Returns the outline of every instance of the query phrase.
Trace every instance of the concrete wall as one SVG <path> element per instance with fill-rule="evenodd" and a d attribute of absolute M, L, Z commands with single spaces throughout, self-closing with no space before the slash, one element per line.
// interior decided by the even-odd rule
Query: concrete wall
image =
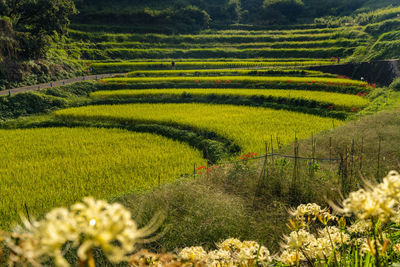
<path fill-rule="evenodd" d="M 367 81 L 370 83 L 375 83 L 386 86 L 390 85 L 396 77 L 400 77 L 399 64 L 399 60 L 387 60 L 383 61 L 379 61 L 358 63 L 340 64 L 336 65 L 320 66 L 310 67 L 309 70 L 316 70 L 328 73 L 343 75 L 359 80 L 363 77 Z"/>

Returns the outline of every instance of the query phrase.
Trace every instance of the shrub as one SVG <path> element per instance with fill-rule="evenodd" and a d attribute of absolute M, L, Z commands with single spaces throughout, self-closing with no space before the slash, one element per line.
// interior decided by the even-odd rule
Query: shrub
<path fill-rule="evenodd" d="M 391 84 L 389 87 L 392 89 L 396 91 L 400 91 L 400 78 L 396 78 Z"/>

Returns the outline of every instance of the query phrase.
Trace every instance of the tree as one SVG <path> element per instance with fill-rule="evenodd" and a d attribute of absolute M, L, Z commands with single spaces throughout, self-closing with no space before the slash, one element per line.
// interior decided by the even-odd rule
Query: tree
<path fill-rule="evenodd" d="M 271 14 L 275 13 L 278 17 L 280 15 L 281 17 L 286 19 L 290 22 L 294 22 L 297 18 L 302 13 L 304 6 L 304 4 L 302 0 L 264 0 L 263 4 L 263 8 L 268 12 Z"/>
<path fill-rule="evenodd" d="M 68 26 L 70 22 L 69 17 L 77 12 L 75 5 L 73 0 L 0 0 L 0 16 L 7 17 L 11 20 L 12 25 L 21 50 L 19 58 L 34 59 L 45 57 L 50 45 L 51 38 L 55 36 L 62 36 L 66 34 Z"/>
<path fill-rule="evenodd" d="M 6 58 L 11 58 L 15 57 L 19 48 L 19 44 L 18 43 L 15 39 L 15 34 L 10 21 L 8 18 L 1 18 L 0 16 L 0 61 L 1 61 Z"/>
<path fill-rule="evenodd" d="M 229 15 L 230 13 L 230 18 L 231 22 L 239 22 L 241 18 L 241 12 L 242 14 L 241 6 L 241 2 L 238 0 L 229 0 L 226 11 Z"/>
<path fill-rule="evenodd" d="M 206 11 L 202 10 L 196 6 L 189 6 L 176 10 L 172 16 L 170 16 L 171 22 L 180 24 L 185 25 L 189 27 L 193 30 L 200 30 L 206 28 L 208 28 L 210 20 L 211 20 L 210 17 Z"/>
<path fill-rule="evenodd" d="M 24 24 L 29 26 L 29 31 L 34 34 L 44 34 L 52 36 L 55 32 L 59 34 L 65 34 L 68 26 L 70 22 L 69 18 L 71 15 L 78 14 L 73 0 L 31 0 L 26 3 L 23 8 L 23 15 L 20 20 L 20 23 Z"/>

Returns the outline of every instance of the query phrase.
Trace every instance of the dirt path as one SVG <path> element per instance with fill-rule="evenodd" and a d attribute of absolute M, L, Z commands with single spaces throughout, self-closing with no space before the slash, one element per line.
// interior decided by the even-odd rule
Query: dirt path
<path fill-rule="evenodd" d="M 70 84 L 77 82 L 84 81 L 95 80 L 113 76 L 118 74 L 119 73 L 116 73 L 112 74 L 104 74 L 85 76 L 76 77 L 68 79 L 51 82 L 47 83 L 17 88 L 10 89 L 2 91 L 0 91 L 0 96 L 3 95 L 9 95 L 30 91 L 39 91 L 42 89 L 44 89 L 59 86 Z"/>

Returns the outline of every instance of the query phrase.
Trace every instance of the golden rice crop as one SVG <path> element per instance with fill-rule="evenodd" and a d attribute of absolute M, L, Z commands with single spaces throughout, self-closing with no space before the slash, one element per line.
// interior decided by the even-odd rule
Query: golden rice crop
<path fill-rule="evenodd" d="M 281 62 L 302 62 L 306 61 L 310 62 L 321 61 L 333 63 L 331 58 L 318 58 L 318 61 L 314 58 L 266 58 L 243 58 L 239 59 L 235 58 L 200 58 L 202 59 L 196 58 L 183 58 L 175 59 L 176 63 L 181 62 L 203 62 L 201 63 L 208 62 L 224 62 L 228 63 L 233 62 Z M 131 63 L 140 62 L 147 63 L 145 62 L 162 63 L 171 63 L 172 58 L 168 59 L 164 58 L 158 59 L 145 59 L 139 58 L 137 59 L 124 60 L 118 59 L 94 60 L 81 60 L 85 63 L 91 64 L 98 63 Z"/>
<path fill-rule="evenodd" d="M 61 205 L 69 205 L 85 196 L 90 195 L 99 198 L 108 198 L 136 191 L 148 189 L 157 185 L 159 180 L 163 183 L 172 181 L 182 174 L 192 172 L 193 164 L 204 164 L 200 151 L 196 151 L 187 145 L 157 135 L 141 133 L 133 133 L 126 130 L 85 128 L 51 128 L 53 129 L 0 130 L 0 152 L 2 164 L 0 168 L 0 186 L 1 190 L 0 207 L 0 228 L 8 228 L 11 222 L 17 220 L 24 209 L 26 202 L 31 216 L 38 216 L 53 207 Z"/>
<path fill-rule="evenodd" d="M 270 140 L 271 136 L 278 137 L 282 140 L 282 144 L 286 144 L 294 140 L 295 135 L 300 138 L 305 138 L 313 134 L 333 127 L 341 124 L 341 121 L 317 116 L 281 110 L 241 106 L 201 104 L 130 104 L 126 105 L 98 106 L 91 106 L 62 110 L 55 112 L 56 117 L 66 120 L 95 120 L 93 121 L 109 120 L 123 122 L 149 122 L 169 125 L 184 126 L 194 129 L 211 131 L 231 140 L 240 146 L 244 152 L 264 152 L 265 141 Z"/>
<path fill-rule="evenodd" d="M 102 80 L 110 84 L 133 83 L 172 82 L 209 82 L 223 83 L 230 82 L 262 82 L 285 83 L 296 83 L 300 84 L 313 83 L 323 83 L 328 85 L 332 85 L 355 86 L 366 87 L 368 83 L 361 81 L 342 78 L 311 77 L 293 77 L 289 76 L 271 77 L 238 76 L 237 76 L 221 76 L 217 77 L 135 77 L 113 78 L 107 78 Z"/>
<path fill-rule="evenodd" d="M 234 68 L 262 67 L 291 66 L 302 66 L 323 65 L 332 64 L 332 62 L 324 60 L 304 61 L 276 61 L 265 61 L 267 62 L 259 61 L 185 61 L 175 62 L 175 66 L 182 69 L 213 68 L 227 68 L 225 67 Z M 116 62 L 94 63 L 91 64 L 91 67 L 95 69 L 112 68 L 131 68 L 132 70 L 141 69 L 167 69 L 171 67 L 171 61 L 150 61 L 146 62 L 140 61 L 138 62 Z"/>
<path fill-rule="evenodd" d="M 154 95 L 181 95 L 184 93 L 195 95 L 207 95 L 211 94 L 220 95 L 243 96 L 247 97 L 251 96 L 280 97 L 291 99 L 301 99 L 334 105 L 336 109 L 343 109 L 362 108 L 369 104 L 369 100 L 363 97 L 354 95 L 317 91 L 295 90 L 289 90 L 279 89 L 275 90 L 265 89 L 224 89 L 158 89 L 136 90 L 99 91 L 91 94 L 92 98 L 101 99 L 124 98 Z"/>
<path fill-rule="evenodd" d="M 211 69 L 177 70 L 154 70 L 134 71 L 127 74 L 128 77 L 138 77 L 143 76 L 147 77 L 152 76 L 212 76 L 233 76 L 240 75 L 244 76 L 249 75 L 262 75 L 264 76 L 278 74 L 282 75 L 283 74 L 297 76 L 305 75 L 310 76 L 336 77 L 334 75 L 325 73 L 317 71 L 304 70 L 300 69 L 283 69 L 278 68 L 276 69 L 269 69 L 265 70 L 255 69 Z"/>

